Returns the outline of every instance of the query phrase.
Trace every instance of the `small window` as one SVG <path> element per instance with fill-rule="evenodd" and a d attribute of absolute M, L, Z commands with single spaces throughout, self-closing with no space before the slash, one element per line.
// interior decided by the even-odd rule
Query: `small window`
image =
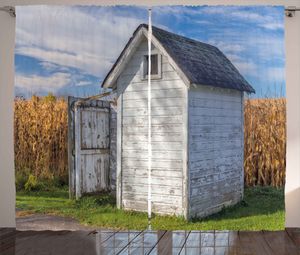
<path fill-rule="evenodd" d="M 151 78 L 154 79 L 160 79 L 161 77 L 161 55 L 157 54 L 152 54 L 151 57 Z M 148 78 L 148 55 L 145 55 L 143 61 L 143 79 L 144 79 Z"/>

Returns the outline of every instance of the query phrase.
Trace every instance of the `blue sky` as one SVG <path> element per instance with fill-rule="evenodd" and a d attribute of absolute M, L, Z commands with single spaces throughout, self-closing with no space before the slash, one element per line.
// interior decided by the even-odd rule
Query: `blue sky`
<path fill-rule="evenodd" d="M 28 6 L 17 8 L 15 64 L 16 71 L 15 88 L 16 95 L 29 96 L 33 94 L 44 95 L 50 92 L 59 95 L 87 96 L 99 93 L 101 82 L 111 67 L 135 29 L 141 23 L 147 23 L 147 8 L 141 7 L 120 6 L 114 7 L 78 6 Z M 233 63 L 256 90 L 256 97 L 271 97 L 285 95 L 285 84 L 284 23 L 284 8 L 279 6 L 251 7 L 225 6 L 203 6 L 195 7 L 175 6 L 153 7 L 153 25 L 198 40 L 217 46 Z"/>

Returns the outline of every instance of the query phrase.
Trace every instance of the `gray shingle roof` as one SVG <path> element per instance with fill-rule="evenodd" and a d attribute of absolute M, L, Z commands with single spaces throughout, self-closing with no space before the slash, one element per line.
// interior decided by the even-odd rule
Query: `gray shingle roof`
<path fill-rule="evenodd" d="M 216 87 L 234 89 L 251 93 L 255 93 L 255 91 L 252 87 L 243 77 L 230 61 L 217 47 L 169 32 L 154 26 L 152 26 L 152 31 L 154 36 L 161 44 L 170 56 L 176 63 L 192 84 L 201 85 L 206 85 Z M 136 30 L 133 35 L 134 36 L 141 27 L 148 29 L 148 25 L 142 23 Z M 132 39 L 131 39 L 125 48 L 129 45 Z M 120 57 L 122 56 L 122 52 Z"/>

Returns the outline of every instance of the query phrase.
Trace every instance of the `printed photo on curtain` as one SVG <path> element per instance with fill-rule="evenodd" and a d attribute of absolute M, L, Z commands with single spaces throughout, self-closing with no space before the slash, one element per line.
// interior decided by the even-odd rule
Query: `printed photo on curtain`
<path fill-rule="evenodd" d="M 24 228 L 23 215 L 38 213 L 72 217 L 86 228 L 151 230 L 284 230 L 284 201 L 286 138 L 285 62 L 284 41 L 284 6 L 159 6 L 149 7 L 131 6 L 101 7 L 97 6 L 26 6 L 17 8 L 16 20 L 14 130 L 17 201 L 17 216 L 20 226 Z"/>

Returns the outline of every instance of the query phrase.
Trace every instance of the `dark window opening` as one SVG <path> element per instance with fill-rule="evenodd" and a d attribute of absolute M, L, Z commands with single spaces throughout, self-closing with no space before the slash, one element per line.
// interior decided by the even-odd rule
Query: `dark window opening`
<path fill-rule="evenodd" d="M 158 56 L 156 53 L 155 55 L 151 55 L 151 75 L 156 75 L 160 74 L 157 72 L 159 72 L 158 67 Z M 148 55 L 144 56 L 144 76 L 147 76 L 148 74 L 148 56 L 146 56 Z"/>

